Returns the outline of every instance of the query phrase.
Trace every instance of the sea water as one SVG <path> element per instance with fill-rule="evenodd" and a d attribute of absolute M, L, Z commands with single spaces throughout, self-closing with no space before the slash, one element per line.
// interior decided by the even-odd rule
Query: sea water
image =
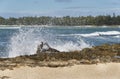
<path fill-rule="evenodd" d="M 37 49 L 37 46 L 42 42 L 47 42 L 51 47 L 56 49 L 60 51 L 64 51 L 69 52 L 67 51 L 81 50 L 84 48 L 89 48 L 93 46 L 96 46 L 107 43 L 108 44 L 120 43 L 120 27 L 115 27 L 117 26 L 111 27 L 105 27 L 99 26 L 95 27 L 89 26 L 91 27 L 83 26 L 46 26 L 48 27 L 40 26 L 21 26 L 23 27 L 18 26 L 14 27 L 0 27 L 0 57 L 14 57 L 22 55 L 28 55 L 35 54 Z"/>

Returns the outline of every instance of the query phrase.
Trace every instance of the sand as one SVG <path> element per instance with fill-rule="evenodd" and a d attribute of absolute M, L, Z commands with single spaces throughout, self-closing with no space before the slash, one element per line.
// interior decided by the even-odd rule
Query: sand
<path fill-rule="evenodd" d="M 0 77 L 4 77 L 3 79 L 120 79 L 120 63 L 109 63 L 105 64 L 91 65 L 76 65 L 68 67 L 60 67 L 56 68 L 44 67 L 32 67 L 34 68 L 29 67 L 25 67 L 15 68 L 14 70 L 10 70 L 0 71 Z M 8 76 L 10 78 L 5 77 Z M 0 78 L 1 79 L 3 78 Z"/>

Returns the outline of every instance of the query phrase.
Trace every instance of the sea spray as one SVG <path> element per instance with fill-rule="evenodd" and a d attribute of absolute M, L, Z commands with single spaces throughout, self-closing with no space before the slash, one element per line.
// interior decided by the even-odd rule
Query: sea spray
<path fill-rule="evenodd" d="M 14 34 L 11 38 L 10 43 L 11 43 L 9 47 L 10 47 L 9 53 L 9 57 L 13 57 L 21 55 L 29 54 L 33 54 L 34 53 L 34 49 L 35 51 L 36 49 L 32 47 L 36 47 L 35 44 L 37 41 L 34 41 L 34 35 L 32 34 L 33 32 L 33 30 L 26 31 L 22 29 L 20 29 L 18 33 Z M 32 43 L 34 44 L 31 44 Z"/>
<path fill-rule="evenodd" d="M 23 27 L 25 28 L 20 28 L 18 32 L 14 34 L 11 38 L 9 48 L 9 56 L 7 57 L 14 57 L 22 55 L 28 55 L 35 54 L 37 49 L 37 46 L 42 42 L 46 42 L 52 47 L 60 51 L 69 51 L 80 50 L 87 47 L 90 47 L 90 45 L 85 42 L 81 37 L 72 37 L 77 40 L 75 41 L 77 42 L 75 42 L 70 39 L 66 40 L 58 38 L 56 34 L 53 32 L 52 31 L 52 30 L 44 28 L 45 27 L 36 27 L 38 28 L 34 27 L 36 28 L 32 27 L 25 27 L 27 28 Z"/>
<path fill-rule="evenodd" d="M 52 47 L 58 50 L 63 51 L 68 51 L 81 50 L 84 46 L 84 48 L 88 47 L 101 45 L 107 43 L 107 44 L 111 44 L 120 43 L 120 28 L 117 27 L 113 28 L 103 28 L 99 27 L 95 28 L 90 28 L 72 27 L 68 27 L 70 26 L 64 27 L 60 26 L 54 27 L 34 26 L 24 26 L 20 27 L 16 26 L 15 28 L 13 27 L 5 27 L 0 28 L 0 57 L 10 57 L 22 55 L 26 55 L 35 54 L 36 52 L 37 46 L 42 42 L 40 41 L 46 42 Z"/>
<path fill-rule="evenodd" d="M 72 41 L 68 41 L 61 44 L 62 45 L 57 45 L 53 48 L 55 48 L 60 51 L 63 52 L 65 51 L 66 52 L 72 51 L 81 50 L 84 48 L 88 48 L 92 46 L 90 45 L 84 41 L 84 40 L 80 38 L 78 40 L 78 36 L 76 39 L 77 39 L 76 43 Z"/>
<path fill-rule="evenodd" d="M 50 33 L 47 33 L 47 30 L 43 31 L 45 29 L 43 28 L 33 28 L 29 27 L 31 28 L 23 28 L 19 29 L 19 32 L 15 34 L 11 37 L 9 48 L 10 49 L 9 52 L 9 57 L 13 57 L 23 55 L 28 55 L 35 54 L 36 50 L 37 50 L 37 46 L 42 42 L 40 41 L 44 42 L 48 42 L 49 39 L 50 41 Z"/>

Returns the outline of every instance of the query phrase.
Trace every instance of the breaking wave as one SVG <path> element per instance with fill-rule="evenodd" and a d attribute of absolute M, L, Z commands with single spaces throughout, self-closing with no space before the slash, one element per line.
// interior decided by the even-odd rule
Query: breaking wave
<path fill-rule="evenodd" d="M 19 31 L 14 34 L 11 38 L 9 48 L 9 56 L 7 57 L 14 57 L 22 55 L 28 55 L 35 54 L 37 49 L 37 46 L 42 42 L 46 42 L 52 47 L 60 51 L 69 51 L 80 50 L 87 47 L 92 47 L 87 43 L 80 37 L 74 37 L 75 39 L 75 41 L 72 40 L 68 38 L 68 40 L 62 39 L 63 38 L 58 38 L 56 34 L 49 29 L 46 29 L 42 27 L 40 28 L 35 28 L 29 27 L 31 28 L 20 28 Z"/>
<path fill-rule="evenodd" d="M 120 32 L 118 31 L 109 31 L 105 32 L 96 32 L 88 34 L 62 34 L 58 36 L 79 36 L 88 37 L 101 36 L 112 36 L 119 37 L 120 36 Z"/>
<path fill-rule="evenodd" d="M 20 27 L 15 26 L 9 27 L 11 26 L 3 26 L 5 27 L 0 27 L 0 29 L 20 29 L 22 27 L 18 26 Z"/>

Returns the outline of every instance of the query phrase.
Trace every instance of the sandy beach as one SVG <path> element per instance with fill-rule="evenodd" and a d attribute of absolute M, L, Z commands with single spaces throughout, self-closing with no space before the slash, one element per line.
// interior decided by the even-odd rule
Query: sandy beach
<path fill-rule="evenodd" d="M 2 71 L 0 71 L 0 75 L 1 79 L 120 79 L 120 63 L 106 63 L 108 64 L 88 65 L 77 65 L 66 67 L 51 68 L 49 67 L 32 67 L 34 68 L 29 67 L 25 66 L 27 67 L 14 68 L 14 70 L 7 70 L 9 69 Z"/>

